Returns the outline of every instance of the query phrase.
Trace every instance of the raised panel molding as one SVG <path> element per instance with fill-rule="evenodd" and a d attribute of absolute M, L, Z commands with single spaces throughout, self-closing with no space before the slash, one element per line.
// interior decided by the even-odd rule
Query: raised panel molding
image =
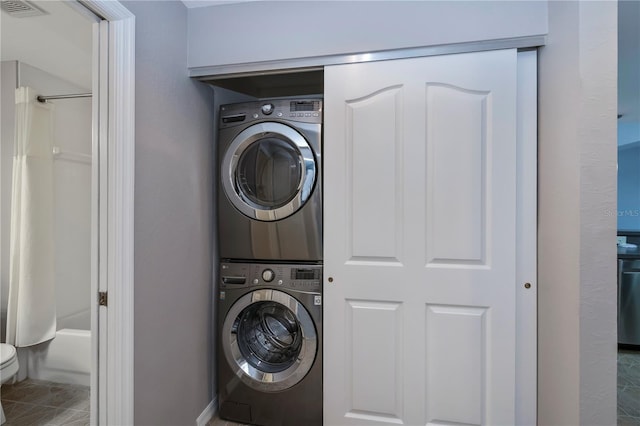
<path fill-rule="evenodd" d="M 427 202 L 427 236 L 427 266 L 450 265 L 486 265 L 488 249 L 488 212 L 490 196 L 488 184 L 491 158 L 487 152 L 491 138 L 491 92 L 470 90 L 450 85 L 437 83 L 427 83 L 425 92 L 426 120 L 427 167 L 426 180 Z"/>
<path fill-rule="evenodd" d="M 402 304 L 395 302 L 356 300 L 346 300 L 347 361 L 352 375 L 348 377 L 346 394 L 348 397 L 346 417 L 355 418 L 368 421 L 381 421 L 401 424 L 404 385 L 402 371 L 403 351 Z"/>
<path fill-rule="evenodd" d="M 426 305 L 426 382 L 427 386 L 426 395 L 427 419 L 429 425 L 477 425 L 486 424 L 487 337 L 488 339 L 487 323 L 488 309 L 483 307 L 436 305 Z"/>
<path fill-rule="evenodd" d="M 402 118 L 403 86 L 392 86 L 380 90 L 360 98 L 346 101 L 347 182 L 349 228 L 351 229 L 349 244 L 350 261 L 401 263 L 403 203 L 403 123 Z"/>

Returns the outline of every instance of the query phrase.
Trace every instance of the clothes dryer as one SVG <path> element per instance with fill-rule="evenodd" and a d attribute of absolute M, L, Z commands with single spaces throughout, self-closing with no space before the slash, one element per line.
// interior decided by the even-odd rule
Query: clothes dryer
<path fill-rule="evenodd" d="M 322 265 L 268 264 L 224 262 L 220 266 L 218 302 L 218 388 L 219 414 L 221 418 L 245 424 L 307 426 L 322 425 Z"/>
<path fill-rule="evenodd" d="M 321 161 L 322 115 L 323 99 L 274 99 L 262 101 L 224 105 L 220 107 L 218 140 L 219 170 L 218 213 L 219 249 L 220 259 L 230 259 L 286 261 L 322 261 L 322 168 Z"/>

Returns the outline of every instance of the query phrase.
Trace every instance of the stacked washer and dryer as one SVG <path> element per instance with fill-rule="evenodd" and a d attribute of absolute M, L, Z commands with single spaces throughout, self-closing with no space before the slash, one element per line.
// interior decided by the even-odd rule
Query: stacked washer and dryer
<path fill-rule="evenodd" d="M 218 226 L 220 263 L 218 286 L 218 390 L 219 416 L 223 419 L 258 425 L 322 425 L 322 192 L 321 183 L 322 99 L 272 99 L 271 100 L 225 105 L 220 108 L 218 141 L 220 165 L 218 200 Z"/>

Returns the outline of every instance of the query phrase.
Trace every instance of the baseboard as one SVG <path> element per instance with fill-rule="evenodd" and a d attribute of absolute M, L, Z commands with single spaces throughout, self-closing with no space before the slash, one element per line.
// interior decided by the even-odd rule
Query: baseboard
<path fill-rule="evenodd" d="M 217 407 L 217 397 L 215 397 L 198 417 L 196 420 L 196 426 L 205 426 L 209 423 L 216 413 Z"/>

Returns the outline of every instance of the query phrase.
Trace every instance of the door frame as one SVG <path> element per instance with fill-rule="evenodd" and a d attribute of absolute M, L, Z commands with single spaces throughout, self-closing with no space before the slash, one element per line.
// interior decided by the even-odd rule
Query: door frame
<path fill-rule="evenodd" d="M 93 160 L 92 181 L 92 253 L 92 270 L 91 289 L 96 298 L 92 306 L 92 332 L 97 336 L 92 339 L 91 412 L 91 424 L 105 425 L 109 424 L 130 425 L 134 423 L 134 239 L 135 105 L 135 16 L 119 2 L 111 0 L 77 0 L 76 6 L 87 9 L 103 20 L 94 25 L 92 85 L 93 100 L 92 151 Z M 98 306 L 98 292 L 108 292 L 107 306 Z"/>

